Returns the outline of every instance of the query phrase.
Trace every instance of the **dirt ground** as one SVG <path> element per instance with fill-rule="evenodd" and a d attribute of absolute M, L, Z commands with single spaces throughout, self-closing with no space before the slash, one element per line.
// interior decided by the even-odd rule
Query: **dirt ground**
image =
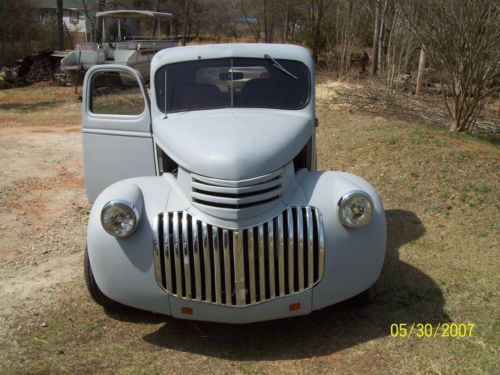
<path fill-rule="evenodd" d="M 0 333 L 5 334 L 20 312 L 31 311 L 35 317 L 39 309 L 53 302 L 50 291 L 56 292 L 58 283 L 72 281 L 80 275 L 81 249 L 85 235 L 84 227 L 88 204 L 84 196 L 84 187 L 81 170 L 81 143 L 79 111 L 80 104 L 71 89 L 39 86 L 34 88 L 19 89 L 0 92 L 0 198 L 1 204 L 0 237 L 0 299 L 2 303 L 0 310 Z"/>
<path fill-rule="evenodd" d="M 335 101 L 336 82 L 324 78 L 318 86 L 318 152 L 320 169 L 344 170 L 361 175 L 375 185 L 384 203 L 388 221 L 388 241 L 387 256 L 377 301 L 371 306 L 362 308 L 343 303 L 303 317 L 241 326 L 182 321 L 138 311 L 107 312 L 92 302 L 84 286 L 82 262 L 89 206 L 86 200 L 82 175 L 80 103 L 74 89 L 43 85 L 0 91 L 0 373 L 52 374 L 57 373 L 312 373 L 494 373 L 498 366 L 499 303 L 498 294 L 500 262 L 498 257 L 500 220 L 498 143 L 450 133 L 392 119 L 351 113 Z M 390 336 L 391 323 L 431 323 L 434 327 L 445 322 L 475 323 L 473 334 L 464 338 L 426 337 L 395 338 Z"/>

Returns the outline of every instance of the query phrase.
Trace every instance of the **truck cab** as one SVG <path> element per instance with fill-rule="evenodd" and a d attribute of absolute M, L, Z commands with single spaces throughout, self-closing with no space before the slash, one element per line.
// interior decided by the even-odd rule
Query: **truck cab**
<path fill-rule="evenodd" d="M 84 173 L 88 198 L 93 205 L 89 220 L 85 264 L 87 284 L 94 299 L 106 307 L 125 305 L 185 319 L 243 323 L 302 315 L 368 291 L 380 274 L 385 256 L 386 226 L 382 203 L 371 185 L 360 177 L 341 172 L 316 172 L 314 64 L 308 51 L 300 46 L 272 44 L 227 44 L 169 48 L 156 54 L 151 63 L 151 88 L 147 90 L 139 73 L 129 67 L 115 65 L 95 66 L 87 72 L 84 84 L 83 122 Z"/>

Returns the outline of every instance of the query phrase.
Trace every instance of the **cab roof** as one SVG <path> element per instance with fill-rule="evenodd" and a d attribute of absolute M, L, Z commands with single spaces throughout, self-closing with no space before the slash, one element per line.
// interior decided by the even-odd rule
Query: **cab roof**
<path fill-rule="evenodd" d="M 308 50 L 300 46 L 288 44 L 241 43 L 233 44 L 217 44 L 197 45 L 181 47 L 175 47 L 162 50 L 155 55 L 151 64 L 151 68 L 153 72 L 162 66 L 166 64 L 203 59 L 215 59 L 235 57 L 262 58 L 267 54 L 276 59 L 281 59 L 294 60 L 302 62 L 312 71 L 314 67 L 312 57 Z"/>

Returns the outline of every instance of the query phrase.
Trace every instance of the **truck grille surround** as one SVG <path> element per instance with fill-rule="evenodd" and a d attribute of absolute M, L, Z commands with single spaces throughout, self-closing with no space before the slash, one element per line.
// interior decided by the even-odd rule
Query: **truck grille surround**
<path fill-rule="evenodd" d="M 191 194 L 193 203 L 200 205 L 222 208 L 233 209 L 241 209 L 273 202 L 279 199 L 283 192 L 283 168 L 276 171 L 253 179 L 236 181 L 215 179 L 199 175 L 191 174 Z"/>
<path fill-rule="evenodd" d="M 155 271 L 158 284 L 170 295 L 184 299 L 228 306 L 243 307 L 294 294 L 313 287 L 322 278 L 324 269 L 324 231 L 321 213 L 316 208 L 295 206 L 287 208 L 269 221 L 252 227 L 240 229 L 227 229 L 208 224 L 185 212 L 176 212 L 162 213 L 157 218 L 155 231 Z"/>

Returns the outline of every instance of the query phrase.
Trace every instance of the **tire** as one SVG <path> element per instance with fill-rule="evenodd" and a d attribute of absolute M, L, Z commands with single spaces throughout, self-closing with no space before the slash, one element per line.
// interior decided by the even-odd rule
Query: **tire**
<path fill-rule="evenodd" d="M 102 293 L 97 284 L 94 278 L 91 267 L 89 259 L 87 247 L 86 246 L 84 257 L 84 275 L 87 288 L 91 297 L 96 303 L 100 305 L 106 309 L 113 310 L 121 310 L 125 308 L 125 306 L 117 302 L 112 300 Z"/>

